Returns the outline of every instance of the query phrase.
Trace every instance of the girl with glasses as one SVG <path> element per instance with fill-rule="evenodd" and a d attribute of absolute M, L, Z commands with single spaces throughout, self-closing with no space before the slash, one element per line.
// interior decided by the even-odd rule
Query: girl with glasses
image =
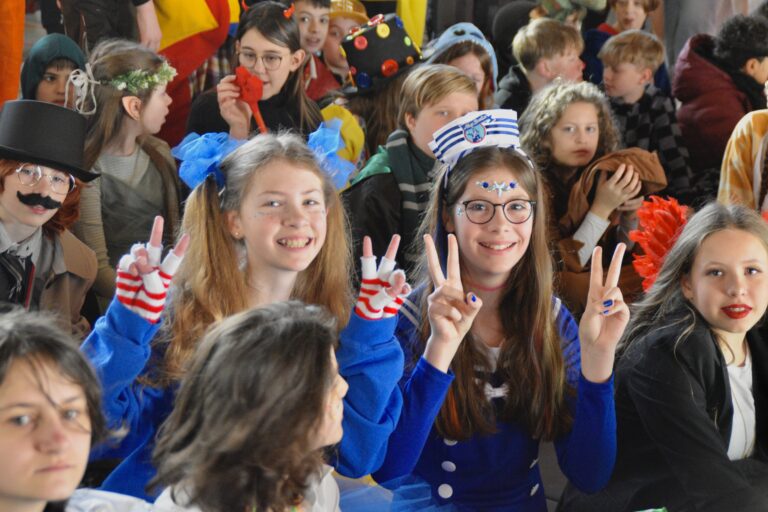
<path fill-rule="evenodd" d="M 617 285 L 624 245 L 618 247 L 604 281 L 602 264 L 593 266 L 589 304 L 579 326 L 564 305 L 553 294 L 553 270 L 548 246 L 546 201 L 540 175 L 534 164 L 519 150 L 514 112 L 506 109 L 469 113 L 437 131 L 430 146 L 442 164 L 421 229 L 424 236 L 419 286 L 402 307 L 397 332 L 406 356 L 406 372 L 401 384 L 405 404 L 397 427 L 389 440 L 386 460 L 374 477 L 384 485 L 395 488 L 395 502 L 405 510 L 423 510 L 433 505 L 451 510 L 546 511 L 546 503 L 537 461 L 539 440 L 554 441 L 563 473 L 579 488 L 589 492 L 600 489 L 609 479 L 615 454 L 615 425 L 612 369 L 614 348 L 628 320 L 628 311 Z M 408 498 L 422 481 L 429 485 L 429 503 Z M 596 261 L 601 259 L 601 248 L 596 248 Z"/>

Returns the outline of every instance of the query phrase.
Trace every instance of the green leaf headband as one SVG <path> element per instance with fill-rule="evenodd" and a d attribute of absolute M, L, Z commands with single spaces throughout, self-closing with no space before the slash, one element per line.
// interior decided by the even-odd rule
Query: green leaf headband
<path fill-rule="evenodd" d="M 166 84 L 172 80 L 177 74 L 176 69 L 169 65 L 167 61 L 163 61 L 159 69 L 155 72 L 150 72 L 143 70 L 133 70 L 127 73 L 117 76 L 106 83 L 121 91 L 125 90 L 134 95 L 146 90 L 152 89 L 156 86 Z"/>

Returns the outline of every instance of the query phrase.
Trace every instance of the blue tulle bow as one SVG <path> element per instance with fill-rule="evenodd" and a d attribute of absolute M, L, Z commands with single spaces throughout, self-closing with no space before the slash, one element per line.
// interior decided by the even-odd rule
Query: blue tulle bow
<path fill-rule="evenodd" d="M 220 170 L 219 165 L 222 159 L 246 141 L 233 139 L 226 133 L 206 133 L 201 136 L 196 133 L 190 133 L 183 139 L 179 145 L 173 148 L 171 152 L 174 157 L 182 162 L 179 171 L 179 176 L 186 185 L 193 189 L 204 181 L 209 175 L 213 175 L 219 188 L 224 187 L 225 182 L 224 176 Z"/>
<path fill-rule="evenodd" d="M 350 176 L 355 170 L 354 164 L 338 156 L 336 152 L 340 149 L 344 148 L 345 144 L 341 136 L 341 131 L 342 121 L 336 118 L 329 121 L 322 122 L 316 131 L 310 134 L 308 140 L 308 145 L 316 155 L 322 169 L 331 179 L 334 185 L 338 189 L 343 188 L 347 182 Z"/>

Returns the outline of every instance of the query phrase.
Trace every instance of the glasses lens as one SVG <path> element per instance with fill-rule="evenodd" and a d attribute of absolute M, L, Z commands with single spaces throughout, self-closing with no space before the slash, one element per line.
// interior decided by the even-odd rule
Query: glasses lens
<path fill-rule="evenodd" d="M 466 203 L 466 213 L 469 220 L 474 223 L 481 224 L 488 222 L 492 217 L 494 213 L 494 207 L 492 203 L 482 200 L 476 200 Z"/>
<path fill-rule="evenodd" d="M 16 173 L 20 182 L 24 185 L 30 186 L 36 184 L 39 180 L 41 176 L 41 170 L 37 167 L 24 166 L 17 169 Z"/>
<path fill-rule="evenodd" d="M 49 175 L 48 178 L 50 182 L 52 189 L 57 193 L 62 194 L 66 194 L 74 188 L 74 181 L 71 176 L 65 175 Z"/>
<path fill-rule="evenodd" d="M 504 208 L 504 212 L 507 220 L 513 223 L 521 223 L 526 221 L 531 216 L 532 206 L 530 202 L 523 200 L 514 200 L 507 203 Z"/>
<path fill-rule="evenodd" d="M 253 53 L 249 52 L 239 52 L 239 58 L 240 64 L 246 67 L 250 67 L 251 68 L 255 66 L 257 56 Z"/>
<path fill-rule="evenodd" d="M 262 57 L 262 61 L 264 65 L 265 69 L 272 71 L 278 69 L 281 63 L 282 57 L 277 55 L 266 55 Z"/>

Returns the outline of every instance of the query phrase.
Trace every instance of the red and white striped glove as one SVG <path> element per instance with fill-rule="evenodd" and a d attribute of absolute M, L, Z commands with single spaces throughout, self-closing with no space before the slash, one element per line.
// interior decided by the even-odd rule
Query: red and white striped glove
<path fill-rule="evenodd" d="M 396 315 L 403 303 L 403 299 L 410 293 L 411 287 L 407 284 L 405 274 L 402 270 L 394 270 L 396 253 L 400 239 L 399 235 L 395 235 L 390 243 L 386 255 L 382 257 L 378 269 L 376 265 L 376 258 L 372 253 L 371 241 L 369 237 L 364 238 L 361 262 L 362 277 L 360 293 L 354 311 L 363 318 L 371 320 L 392 317 Z"/>
<path fill-rule="evenodd" d="M 173 250 L 169 252 L 161 264 L 162 246 L 160 242 L 162 238 L 163 221 L 162 217 L 156 217 L 150 241 L 146 244 L 134 244 L 129 254 L 123 256 L 118 265 L 116 287 L 116 297 L 126 307 L 151 323 L 157 323 L 164 307 L 170 282 L 181 262 L 188 243 L 188 236 L 183 236 Z"/>

